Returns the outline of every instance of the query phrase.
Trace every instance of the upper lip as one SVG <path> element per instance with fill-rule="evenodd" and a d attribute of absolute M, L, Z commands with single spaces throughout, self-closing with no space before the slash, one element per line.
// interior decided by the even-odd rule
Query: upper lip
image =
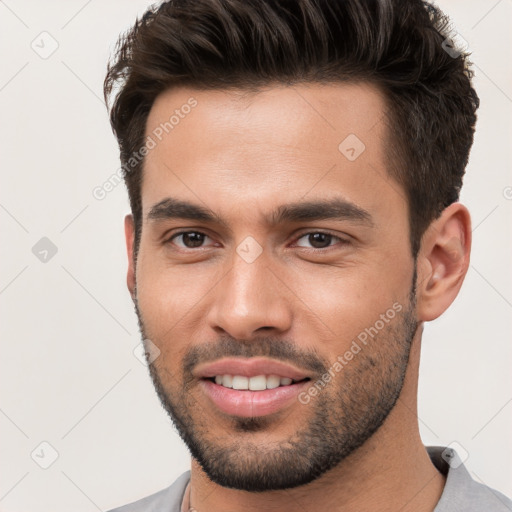
<path fill-rule="evenodd" d="M 210 378 L 219 375 L 237 375 L 251 377 L 262 375 L 275 375 L 290 378 L 294 380 L 302 380 L 308 377 L 304 372 L 291 365 L 275 360 L 253 357 L 255 358 L 225 358 L 210 363 L 200 364 L 193 373 L 197 378 Z"/>

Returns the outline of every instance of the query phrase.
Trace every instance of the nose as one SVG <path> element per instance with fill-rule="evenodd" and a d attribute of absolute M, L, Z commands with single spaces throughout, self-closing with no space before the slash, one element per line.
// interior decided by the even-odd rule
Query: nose
<path fill-rule="evenodd" d="M 272 270 L 264 254 L 254 261 L 249 263 L 236 254 L 233 259 L 233 264 L 218 284 L 212 297 L 212 305 L 208 314 L 210 327 L 217 331 L 222 330 L 235 339 L 250 339 L 255 336 L 261 335 L 263 331 L 276 331 L 272 334 L 283 333 L 290 329 L 292 320 L 292 305 L 288 288 L 281 282 L 275 270 Z"/>

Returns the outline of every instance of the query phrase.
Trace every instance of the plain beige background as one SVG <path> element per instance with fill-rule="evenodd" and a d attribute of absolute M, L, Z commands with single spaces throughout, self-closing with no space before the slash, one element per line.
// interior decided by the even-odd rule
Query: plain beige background
<path fill-rule="evenodd" d="M 146 370 L 133 353 L 140 340 L 135 315 L 125 284 L 126 261 L 123 236 L 123 216 L 129 209 L 123 184 L 113 189 L 102 201 L 93 197 L 93 190 L 104 183 L 119 167 L 116 143 L 110 129 L 101 94 L 106 62 L 116 40 L 149 5 L 146 0 L 102 1 L 96 0 L 40 1 L 0 0 L 0 38 L 2 61 L 0 68 L 0 130 L 2 186 L 0 196 L 1 257 L 0 290 L 2 356 L 0 374 L 0 511 L 95 512 L 137 499 L 165 487 L 189 467 L 189 455 L 160 406 Z M 421 370 L 419 417 L 425 444 L 447 445 L 455 441 L 468 457 L 466 463 L 474 478 L 512 496 L 512 388 L 510 384 L 512 315 L 511 236 L 512 229 L 511 122 L 512 105 L 511 38 L 512 1 L 447 0 L 440 3 L 472 50 L 476 74 L 475 85 L 482 101 L 476 135 L 462 197 L 472 214 L 474 237 L 471 267 L 459 297 L 444 317 L 426 326 Z"/>

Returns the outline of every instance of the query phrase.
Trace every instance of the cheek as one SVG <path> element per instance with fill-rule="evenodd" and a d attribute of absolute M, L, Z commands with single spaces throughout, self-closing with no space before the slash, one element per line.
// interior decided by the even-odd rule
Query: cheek
<path fill-rule="evenodd" d="M 137 295 L 139 307 L 145 322 L 154 331 L 168 330 L 182 319 L 186 314 L 199 300 L 197 285 L 191 285 L 184 276 L 177 271 L 156 272 L 155 269 L 141 270 L 137 277 Z"/>
<path fill-rule="evenodd" d="M 381 315 L 397 307 L 397 302 L 405 308 L 410 286 L 410 280 L 405 268 L 384 271 L 381 265 L 370 266 L 366 264 L 323 274 L 318 272 L 307 275 L 296 276 L 296 294 L 308 308 L 301 307 L 306 317 L 302 325 L 313 327 L 316 337 L 324 338 L 324 342 L 333 352 L 341 352 L 360 333 L 380 319 Z"/>
<path fill-rule="evenodd" d="M 190 338 L 190 332 L 186 332 L 186 322 L 190 315 L 194 297 L 190 297 L 192 287 L 187 287 L 178 273 L 166 272 L 167 273 L 158 272 L 156 268 L 140 266 L 140 270 L 137 277 L 137 299 L 139 311 L 144 326 L 145 336 L 157 346 L 160 352 L 158 358 L 154 363 L 164 386 L 169 387 L 178 383 L 179 379 L 176 373 L 179 369 L 179 362 Z"/>
<path fill-rule="evenodd" d="M 219 280 L 221 275 L 213 266 L 189 265 L 172 266 L 160 255 L 144 252 L 142 245 L 137 267 L 137 295 L 138 305 L 148 334 L 154 337 L 162 343 L 167 343 L 171 339 L 173 346 L 183 344 L 180 340 L 186 340 L 187 336 L 183 335 L 185 330 L 190 338 L 190 329 L 196 329 L 197 317 L 204 317 L 201 313 L 205 303 L 210 295 L 215 289 L 215 283 Z"/>

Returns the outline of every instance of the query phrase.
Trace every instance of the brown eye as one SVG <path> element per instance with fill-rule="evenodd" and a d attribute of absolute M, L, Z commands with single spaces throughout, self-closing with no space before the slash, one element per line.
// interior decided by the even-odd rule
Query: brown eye
<path fill-rule="evenodd" d="M 334 245 L 333 242 L 338 242 L 345 243 L 345 241 L 338 237 L 334 235 L 328 233 L 320 232 L 312 232 L 305 234 L 298 239 L 297 245 L 301 247 L 317 249 L 324 249 Z M 299 242 L 304 239 L 307 242 Z"/>
<path fill-rule="evenodd" d="M 332 236 L 324 233 L 316 233 L 308 235 L 308 240 L 311 245 L 315 248 L 322 248 L 327 247 L 331 244 L 332 238 Z"/>
<path fill-rule="evenodd" d="M 202 233 L 193 231 L 189 231 L 176 234 L 170 240 L 180 247 L 190 249 L 201 247 L 206 239 L 210 237 Z"/>

